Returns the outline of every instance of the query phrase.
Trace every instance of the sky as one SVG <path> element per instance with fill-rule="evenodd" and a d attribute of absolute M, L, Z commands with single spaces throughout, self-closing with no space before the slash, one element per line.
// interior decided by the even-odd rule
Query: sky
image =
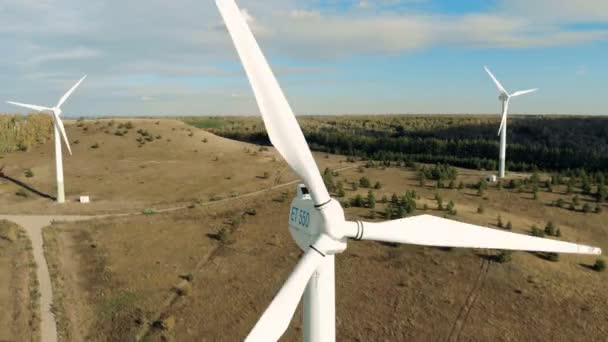
<path fill-rule="evenodd" d="M 498 91 L 482 67 L 487 64 L 508 91 L 540 87 L 537 93 L 520 97 L 512 101 L 511 112 L 530 114 L 608 114 L 608 103 L 604 100 L 608 70 L 608 0 L 313 0 L 238 0 L 292 107 L 299 114 L 499 113 Z M 259 115 L 258 108 L 235 50 L 212 0 L 117 0 L 95 1 L 69 0 L 1 0 L 0 5 L 0 84 L 0 113 L 15 113 L 21 110 L 6 104 L 5 100 L 52 106 L 84 73 L 89 76 L 62 108 L 67 116 L 106 116 Z"/>

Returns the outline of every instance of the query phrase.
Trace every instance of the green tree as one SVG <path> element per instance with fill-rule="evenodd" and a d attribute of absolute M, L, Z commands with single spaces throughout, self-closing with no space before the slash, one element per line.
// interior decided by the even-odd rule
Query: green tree
<path fill-rule="evenodd" d="M 370 188 L 371 184 L 370 180 L 366 177 L 361 177 L 359 181 L 359 185 L 364 188 Z"/>
<path fill-rule="evenodd" d="M 435 202 L 436 200 L 438 210 L 443 210 L 443 200 L 440 194 L 438 193 L 436 193 L 435 196 Z"/>
<path fill-rule="evenodd" d="M 376 201 L 374 193 L 370 190 L 367 195 L 367 202 L 368 206 L 370 209 L 374 209 L 376 205 Z"/>
<path fill-rule="evenodd" d="M 546 226 L 544 231 L 545 233 L 546 234 L 550 236 L 555 236 L 556 232 L 556 227 L 552 221 L 549 221 Z"/>

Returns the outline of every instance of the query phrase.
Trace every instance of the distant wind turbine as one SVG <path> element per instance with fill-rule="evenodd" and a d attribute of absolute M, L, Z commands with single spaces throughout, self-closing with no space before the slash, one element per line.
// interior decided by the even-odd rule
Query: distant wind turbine
<path fill-rule="evenodd" d="M 87 76 L 85 75 L 69 90 L 61 98 L 55 107 L 47 107 L 27 104 L 9 101 L 7 103 L 17 106 L 33 110 L 41 113 L 45 112 L 51 114 L 54 122 L 54 133 L 55 147 L 56 167 L 57 189 L 57 203 L 65 203 L 65 197 L 63 173 L 61 138 L 62 136 L 70 155 L 72 154 L 63 123 L 60 117 L 62 113 L 61 107 L 64 103 L 76 89 L 84 80 Z"/>
<path fill-rule="evenodd" d="M 538 90 L 538 88 L 531 89 L 525 90 L 517 91 L 511 94 L 509 94 L 488 68 L 484 67 L 486 72 L 488 73 L 497 87 L 500 93 L 499 100 L 502 101 L 502 118 L 500 126 L 498 133 L 501 138 L 500 142 L 499 165 L 499 178 L 504 178 L 505 176 L 506 145 L 507 131 L 507 118 L 509 105 L 511 98 L 523 95 L 534 92 Z"/>

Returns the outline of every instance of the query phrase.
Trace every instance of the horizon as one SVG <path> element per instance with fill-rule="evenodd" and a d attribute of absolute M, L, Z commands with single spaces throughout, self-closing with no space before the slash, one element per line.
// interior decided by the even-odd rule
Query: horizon
<path fill-rule="evenodd" d="M 512 110 L 518 114 L 545 115 L 606 115 L 602 98 L 607 71 L 604 60 L 608 52 L 608 3 L 600 0 L 503 0 L 453 2 L 446 0 L 304 1 L 265 1 L 240 0 L 241 5 L 294 111 L 306 115 L 382 115 L 396 113 L 418 114 L 481 115 L 499 113 L 498 91 L 482 67 L 487 65 L 508 91 L 539 87 L 539 92 L 512 101 Z M 67 0 L 38 3 L 10 0 L 1 6 L 0 17 L 5 24 L 0 30 L 0 42 L 11 48 L 2 57 L 0 79 L 11 86 L 0 89 L 0 112 L 15 113 L 24 112 L 5 103 L 9 100 L 50 106 L 84 74 L 90 75 L 63 107 L 67 117 L 96 116 L 255 116 L 258 110 L 245 74 L 213 3 L 191 0 L 168 4 L 158 0 L 125 4 L 115 1 L 98 4 Z M 28 20 L 32 17 L 41 18 L 34 27 Z"/>

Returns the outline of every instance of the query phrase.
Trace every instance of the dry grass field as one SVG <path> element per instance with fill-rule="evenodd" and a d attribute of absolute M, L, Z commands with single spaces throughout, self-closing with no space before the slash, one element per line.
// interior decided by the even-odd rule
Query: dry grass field
<path fill-rule="evenodd" d="M 16 213 L 59 214 L 93 214 L 138 211 L 148 208 L 159 208 L 216 200 L 270 187 L 275 184 L 295 179 L 280 157 L 271 150 L 222 138 L 192 127 L 177 120 L 161 119 L 156 120 L 131 119 L 127 120 L 91 120 L 66 123 L 67 134 L 72 144 L 73 156 L 69 155 L 64 147 L 64 172 L 67 204 L 59 206 L 43 196 L 55 197 L 55 160 L 53 143 L 35 146 L 28 153 L 11 153 L 0 158 L 0 168 L 4 167 L 3 174 L 14 181 L 0 177 L 0 207 L 4 214 Z M 80 195 L 90 195 L 94 205 L 83 205 L 77 202 Z M 329 159 L 321 158 L 324 164 L 334 166 L 338 159 L 334 157 Z M 13 181 L 22 182 L 34 191 L 25 190 Z M 132 123 L 132 128 L 122 127 L 128 122 Z M 33 173 L 32 177 L 25 176 L 28 169 Z"/>
<path fill-rule="evenodd" d="M 34 341 L 39 339 L 38 295 L 33 256 L 31 252 L 31 244 L 20 227 L 8 221 L 0 220 L 0 341 Z"/>
<path fill-rule="evenodd" d="M 60 334 L 64 341 L 88 340 L 197 341 L 240 340 L 245 336 L 293 268 L 300 255 L 287 230 L 287 214 L 295 185 L 243 198 L 235 198 L 221 202 L 205 201 L 191 208 L 171 212 L 100 219 L 88 222 L 55 224 L 45 229 L 46 252 L 53 275 Z M 595 341 L 608 337 L 608 296 L 607 273 L 592 271 L 593 257 L 560 255 L 559 261 L 550 261 L 534 253 L 515 252 L 510 262 L 498 263 L 492 257 L 497 251 L 449 250 L 411 246 L 396 246 L 367 242 L 350 242 L 349 249 L 337 257 L 337 322 L 338 340 L 359 341 L 384 340 L 479 340 L 530 341 L 534 340 Z M 438 210 L 434 197 L 438 191 L 446 202 L 454 201 L 457 212 L 454 219 L 496 227 L 498 214 L 518 232 L 529 234 L 533 224 L 542 228 L 551 220 L 561 230 L 563 240 L 586 242 L 608 250 L 608 213 L 584 213 L 550 206 L 558 198 L 571 199 L 559 185 L 550 193 L 543 191 L 534 200 L 531 193 L 491 187 L 480 197 L 475 189 L 437 189 L 429 183 L 421 188 L 416 171 L 403 167 L 348 169 L 333 178 L 348 184 L 364 176 L 384 186 L 374 191 L 377 199 L 411 190 L 417 191 L 418 214 L 423 212 L 443 216 L 448 213 Z M 234 145 L 235 157 L 225 153 L 218 162 L 209 157 L 199 163 L 214 165 L 218 174 L 241 171 L 243 181 L 253 183 L 246 190 L 233 188 L 231 183 L 225 182 L 213 193 L 246 192 L 270 185 L 255 176 L 265 169 L 244 168 L 240 160 L 246 156 L 245 147 L 257 152 L 258 147 L 227 141 Z M 174 190 L 182 193 L 172 198 L 178 202 L 205 193 L 203 172 L 188 174 L 183 169 L 181 174 L 193 185 Z M 457 181 L 469 185 L 476 183 L 485 173 L 460 169 Z M 283 340 L 299 340 L 302 331 L 299 311 Z M 135 188 L 130 198 L 143 198 L 142 203 L 171 203 L 167 200 L 153 199 L 154 193 Z M 351 207 L 346 210 L 348 218 L 370 220 L 371 210 Z M 343 157 L 318 155 L 318 163 L 339 165 Z M 367 194 L 368 189 L 359 188 L 355 191 L 346 185 L 346 198 Z M 373 216 L 382 220 L 385 204 L 378 203 Z M 193 129 L 193 133 L 208 137 L 209 142 L 218 138 Z M 118 197 L 119 189 L 104 189 L 105 193 Z M 290 171 L 285 169 L 283 179 L 295 179 Z M 583 203 L 592 199 L 579 194 Z M 524 174 L 511 174 L 516 178 L 525 178 Z"/>

